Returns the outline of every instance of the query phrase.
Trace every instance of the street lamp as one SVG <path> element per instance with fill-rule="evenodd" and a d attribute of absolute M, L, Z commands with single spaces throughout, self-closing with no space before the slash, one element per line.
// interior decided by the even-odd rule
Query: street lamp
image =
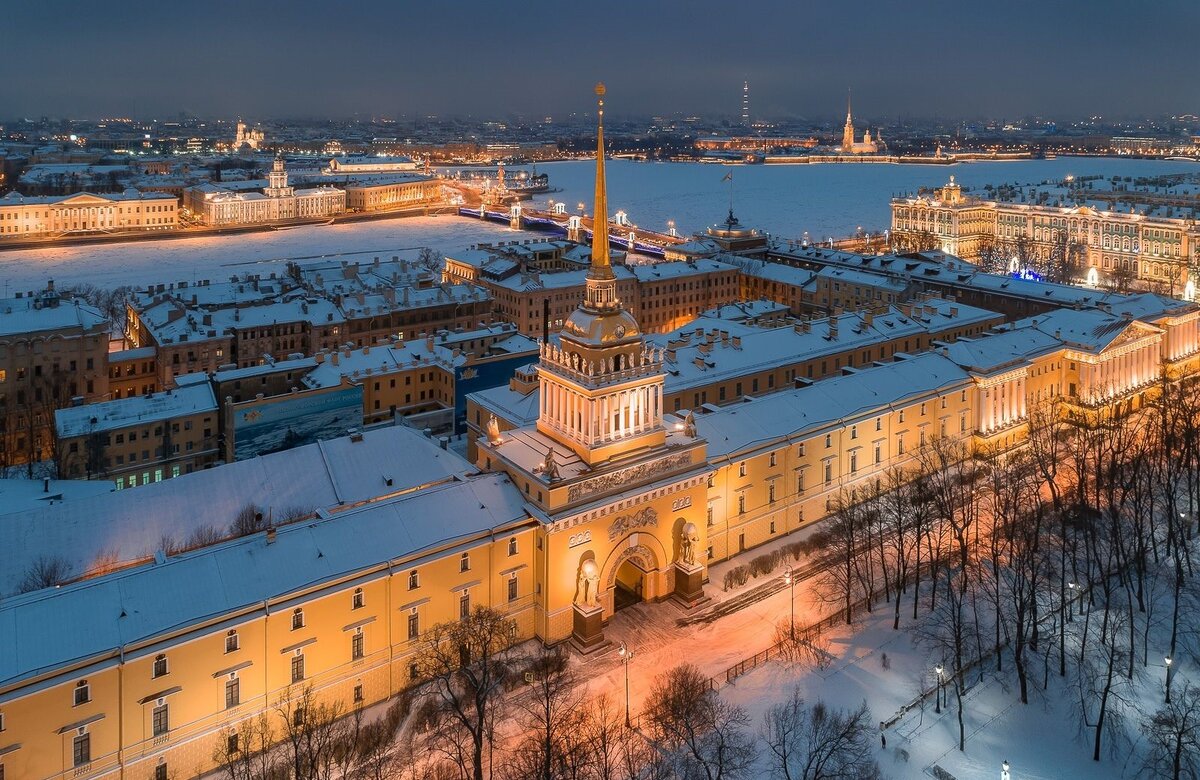
<path fill-rule="evenodd" d="M 632 659 L 634 655 L 633 651 L 627 647 L 625 643 L 621 642 L 619 646 L 618 652 L 623 661 L 625 672 L 625 697 L 626 701 L 625 712 L 625 725 L 627 729 L 631 728 L 630 703 L 629 663 Z"/>
<path fill-rule="evenodd" d="M 1075 595 L 1076 583 L 1072 581 L 1068 583 L 1069 590 L 1070 588 L 1071 598 L 1068 608 L 1068 622 L 1072 621 L 1075 608 Z"/>
<path fill-rule="evenodd" d="M 1164 658 L 1166 669 L 1166 679 L 1165 702 L 1169 704 L 1171 702 L 1170 693 L 1170 688 L 1172 676 L 1172 659 L 1169 655 Z"/>
<path fill-rule="evenodd" d="M 795 627 L 794 604 L 794 590 L 796 578 L 790 565 L 786 570 L 783 576 L 784 582 L 790 587 L 789 596 L 790 613 L 789 632 L 789 638 L 793 643 L 795 640 Z"/>
<path fill-rule="evenodd" d="M 942 685 L 944 668 L 942 664 L 938 664 L 935 668 L 938 678 L 938 687 L 935 693 L 935 714 L 941 714 L 941 707 Z"/>
<path fill-rule="evenodd" d="M 1011 780 L 1010 769 L 1010 764 L 1006 759 L 1002 764 L 1001 780 Z"/>

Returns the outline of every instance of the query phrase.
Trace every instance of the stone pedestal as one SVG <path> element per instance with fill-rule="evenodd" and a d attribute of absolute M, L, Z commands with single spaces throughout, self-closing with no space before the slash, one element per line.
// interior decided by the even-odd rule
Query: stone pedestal
<path fill-rule="evenodd" d="M 674 563 L 674 590 L 672 596 L 674 600 L 688 609 L 693 609 L 709 601 L 703 590 L 704 571 L 702 566 L 696 565 L 689 565 L 681 561 Z"/>
<path fill-rule="evenodd" d="M 595 652 L 606 645 L 603 632 L 603 610 L 601 606 L 589 607 L 576 604 L 573 608 L 573 622 L 572 643 L 578 651 L 586 655 Z"/>

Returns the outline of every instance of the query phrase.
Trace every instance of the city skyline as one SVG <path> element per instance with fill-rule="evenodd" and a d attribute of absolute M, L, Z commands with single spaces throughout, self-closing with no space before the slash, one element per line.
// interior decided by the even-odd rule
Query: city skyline
<path fill-rule="evenodd" d="M 326 7 L 308 2 L 247 6 L 218 2 L 200 19 L 175 7 L 136 4 L 102 16 L 89 15 L 87 6 L 26 6 L 10 9 L 0 41 L 9 62 L 39 62 L 39 66 L 0 84 L 0 101 L 9 116 L 89 116 L 175 117 L 180 111 L 202 116 L 271 118 L 372 116 L 410 118 L 430 115 L 551 117 L 558 121 L 591 111 L 579 88 L 602 77 L 625 97 L 617 117 L 662 114 L 740 117 L 743 81 L 751 83 L 751 117 L 798 116 L 824 120 L 838 115 L 850 87 L 862 117 L 1129 117 L 1200 112 L 1200 89 L 1190 77 L 1186 33 L 1200 18 L 1200 6 L 1169 1 L 1129 13 L 1115 2 L 1040 5 L 1023 1 L 1007 4 L 999 16 L 992 4 L 927 4 L 920 12 L 880 2 L 857 6 L 852 20 L 835 8 L 759 3 L 739 11 L 732 24 L 718 23 L 729 8 L 712 2 L 615 8 L 594 20 L 534 2 L 518 9 L 466 1 L 451 8 L 364 4 L 332 19 Z M 1152 57 L 1157 90 L 1138 89 L 1147 76 L 1146 58 Z M 104 79 L 80 79 L 97 60 L 106 62 Z M 53 46 L 31 30 L 54 29 Z"/>

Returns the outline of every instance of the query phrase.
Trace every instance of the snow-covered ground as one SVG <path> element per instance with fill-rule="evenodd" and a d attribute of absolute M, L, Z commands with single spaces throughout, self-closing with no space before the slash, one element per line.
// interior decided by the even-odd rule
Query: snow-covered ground
<path fill-rule="evenodd" d="M 957 750 L 958 725 L 953 693 L 947 683 L 941 715 L 936 713 L 931 696 L 887 729 L 888 749 L 877 748 L 876 755 L 885 778 L 930 778 L 936 765 L 957 780 L 997 780 L 1003 760 L 1011 762 L 1012 780 L 1087 780 L 1136 777 L 1144 754 L 1136 717 L 1131 716 L 1124 730 L 1133 744 L 1119 745 L 1115 756 L 1105 747 L 1102 763 L 1091 761 L 1093 731 L 1080 727 L 1078 692 L 1067 687 L 1057 675 L 1057 654 L 1051 652 L 1048 689 L 1041 690 L 1043 656 L 1030 654 L 1030 704 L 1020 704 L 1010 652 L 1005 652 L 1003 674 L 994 673 L 994 661 L 969 676 L 972 684 L 965 694 L 966 752 Z M 861 615 L 853 628 L 842 626 L 826 631 L 827 649 L 835 658 L 825 671 L 806 663 L 772 660 L 722 686 L 719 695 L 747 710 L 755 735 L 768 707 L 786 698 L 797 684 L 810 704 L 818 700 L 849 710 L 866 700 L 875 722 L 889 720 L 934 685 L 933 662 L 907 631 L 912 604 L 905 599 L 900 631 L 893 631 L 891 605 L 879 604 L 872 615 Z M 629 667 L 631 708 L 636 719 L 656 675 L 686 660 L 713 677 L 774 643 L 775 626 L 789 616 L 789 590 L 784 590 L 709 624 L 681 628 L 675 622 L 686 613 L 671 602 L 635 606 L 616 614 L 604 632 L 613 645 L 624 641 L 635 653 Z M 592 692 L 607 691 L 617 705 L 624 707 L 624 667 L 612 649 L 578 662 Z M 1136 692 L 1142 712 L 1153 713 L 1162 703 L 1165 667 L 1154 660 L 1140 671 Z M 827 605 L 814 605 L 807 585 L 796 587 L 795 604 L 797 623 L 808 624 L 826 614 Z M 1178 669 L 1171 686 L 1176 693 L 1194 676 L 1188 669 Z M 714 565 L 706 591 L 718 595 L 720 570 Z M 760 753 L 760 776 L 767 777 L 766 756 Z M 744 590 L 763 584 L 768 577 L 748 582 Z"/>
<path fill-rule="evenodd" d="M 423 246 L 452 251 L 480 241 L 516 240 L 536 235 L 452 215 L 306 227 L 289 230 L 196 238 L 0 251 L 0 297 L 41 287 L 49 277 L 62 284 L 89 283 L 106 287 L 203 279 L 223 279 L 235 273 L 279 271 L 286 262 L 354 252 L 385 252 Z M 1148 176 L 1200 170 L 1195 162 L 1098 158 L 1061 158 L 1053 160 L 961 164 L 952 166 L 819 164 L 794 166 L 744 166 L 734 168 L 734 209 L 743 222 L 783 237 L 800 237 L 806 230 L 814 239 L 851 234 L 858 226 L 877 231 L 889 225 L 891 195 L 944 184 L 952 173 L 964 187 L 1057 180 L 1067 175 Z M 723 219 L 729 206 L 729 185 L 721 181 L 728 168 L 700 163 L 647 163 L 613 159 L 607 163 L 611 212 L 624 210 L 635 224 L 662 231 L 672 219 L 681 233 L 691 233 Z M 532 204 L 545 208 L 549 199 L 565 202 L 573 213 L 580 202 L 591 210 L 594 161 L 566 161 L 538 166 L 561 191 L 540 196 Z"/>
<path fill-rule="evenodd" d="M 41 289 L 51 277 L 60 285 L 87 283 L 108 288 L 124 285 L 144 286 L 150 283 L 227 279 L 234 274 L 282 272 L 288 261 L 312 261 L 348 253 L 367 253 L 364 259 L 369 261 L 372 253 L 386 259 L 394 251 L 428 246 L 438 250 L 449 251 L 480 242 L 534 238 L 537 234 L 513 231 L 502 225 L 452 216 L 432 216 L 301 227 L 293 229 L 218 236 L 0 251 L 0 297 L 8 297 L 19 291 Z"/>

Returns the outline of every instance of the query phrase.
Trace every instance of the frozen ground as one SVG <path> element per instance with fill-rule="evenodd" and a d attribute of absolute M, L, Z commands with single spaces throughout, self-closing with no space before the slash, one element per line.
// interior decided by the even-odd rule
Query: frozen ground
<path fill-rule="evenodd" d="M 1030 704 L 1020 705 L 1010 654 L 1004 655 L 1005 673 L 995 675 L 993 660 L 980 681 L 965 692 L 966 751 L 957 751 L 957 713 L 949 684 L 941 715 L 935 713 L 932 697 L 888 729 L 888 750 L 876 749 L 885 778 L 930 778 L 936 765 L 958 780 L 997 780 L 1002 760 L 1011 762 L 1013 780 L 1095 780 L 1099 778 L 1134 778 L 1143 752 L 1134 716 L 1125 729 L 1133 743 L 1112 756 L 1106 747 L 1102 763 L 1091 761 L 1093 731 L 1079 728 L 1077 693 L 1066 687 L 1057 676 L 1057 655 L 1051 654 L 1048 690 L 1041 690 L 1043 656 L 1031 655 Z M 892 631 L 890 605 L 882 604 L 852 629 L 840 627 L 826 633 L 834 662 L 823 672 L 809 665 L 772 660 L 721 688 L 722 697 L 747 709 L 756 734 L 764 712 L 798 684 L 809 702 L 820 700 L 842 708 L 854 708 L 865 699 L 875 722 L 888 720 L 932 686 L 934 660 L 913 643 L 907 630 L 912 602 L 905 600 L 900 631 Z M 631 708 L 636 719 L 655 675 L 686 660 L 711 677 L 772 644 L 775 625 L 789 614 L 787 589 L 708 625 L 680 628 L 675 621 L 685 613 L 671 602 L 631 607 L 617 614 L 604 631 L 614 646 L 623 641 L 636 653 L 630 667 Z M 581 662 L 591 691 L 608 691 L 617 707 L 624 707 L 624 669 L 612 648 Z M 1137 692 L 1143 711 L 1152 712 L 1162 705 L 1164 666 L 1153 663 L 1141 669 Z M 796 587 L 796 616 L 802 625 L 816 620 L 823 613 L 802 585 Z M 1172 691 L 1180 691 L 1192 673 L 1180 668 L 1172 681 Z M 709 579 L 719 584 L 719 568 L 714 566 Z M 746 584 L 749 589 L 766 581 L 762 578 Z M 707 587 L 716 596 L 720 584 Z M 889 669 L 881 660 L 887 653 Z"/>
<path fill-rule="evenodd" d="M 223 280 L 234 274 L 282 272 L 288 261 L 315 261 L 331 255 L 358 252 L 381 254 L 426 246 L 447 251 L 480 242 L 532 238 L 537 234 L 516 232 L 501 225 L 452 216 L 432 216 L 301 227 L 293 229 L 220 236 L 0 251 L 0 297 L 9 297 L 16 291 L 40 289 L 50 277 L 60 285 L 88 283 L 103 287 L 208 279 Z"/>
<path fill-rule="evenodd" d="M 87 282 L 105 287 L 199 279 L 222 279 L 239 272 L 276 270 L 286 262 L 352 252 L 383 252 L 425 246 L 449 251 L 482 241 L 510 240 L 535 235 L 511 231 L 504 226 L 448 216 L 305 227 L 282 231 L 199 238 L 0 251 L 0 296 L 41 287 L 49 277 L 63 284 Z M 1054 160 L 964 164 L 943 166 L 852 164 L 734 167 L 734 209 L 743 221 L 779 236 L 800 237 L 806 230 L 813 239 L 850 234 L 858 226 L 877 231 L 888 225 L 892 194 L 943 184 L 952 173 L 966 187 L 1005 183 L 1037 183 L 1073 175 L 1144 176 L 1200 170 L 1197 163 L 1099 158 L 1061 158 Z M 682 233 L 697 231 L 726 217 L 729 189 L 721 180 L 730 167 L 697 163 L 645 163 L 613 159 L 607 164 L 611 211 L 625 210 L 634 223 L 661 231 L 673 219 Z M 591 210 L 594 161 L 570 161 L 539 166 L 562 191 L 538 197 L 533 204 L 545 208 L 549 199 L 566 202 L 572 212 L 581 201 Z"/>

